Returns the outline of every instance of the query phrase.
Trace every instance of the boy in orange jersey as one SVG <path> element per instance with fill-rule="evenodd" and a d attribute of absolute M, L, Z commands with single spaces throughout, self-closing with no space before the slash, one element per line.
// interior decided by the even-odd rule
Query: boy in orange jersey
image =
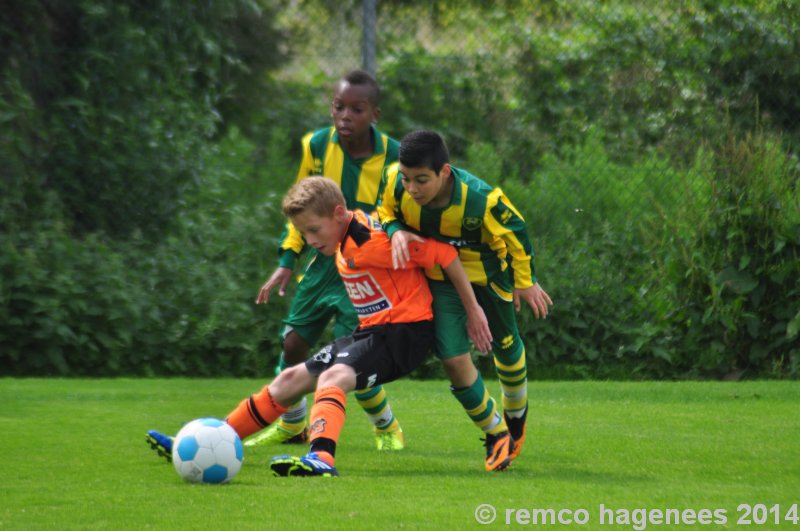
<path fill-rule="evenodd" d="M 317 389 L 310 415 L 310 453 L 301 457 L 284 455 L 273 458 L 271 468 L 277 476 L 337 476 L 334 460 L 337 442 L 345 419 L 346 392 L 389 382 L 408 374 L 424 360 L 433 346 L 432 298 L 422 268 L 439 264 L 465 297 L 464 304 L 468 311 L 473 340 L 482 348 L 487 349 L 491 341 L 486 319 L 472 292 L 469 282 L 453 247 L 432 240 L 421 242 L 412 251 L 412 258 L 406 269 L 394 270 L 391 258 L 391 243 L 378 222 L 359 210 L 348 211 L 338 187 L 328 179 L 318 177 L 304 179 L 289 191 L 283 202 L 283 211 L 305 238 L 320 254 L 335 255 L 336 265 L 359 317 L 359 327 L 352 335 L 336 340 L 322 349 L 305 363 L 286 370 L 260 393 L 243 402 L 228 418 L 228 422 L 243 429 L 256 429 L 280 412 L 281 404 L 290 402 L 298 394 Z M 498 460 L 498 469 L 508 464 L 507 455 Z"/>
<path fill-rule="evenodd" d="M 345 420 L 346 393 L 389 382 L 408 374 L 421 363 L 432 349 L 434 340 L 432 297 L 422 268 L 441 266 L 463 299 L 470 338 L 480 350 L 489 350 L 491 343 L 488 322 L 473 293 L 456 251 L 452 246 L 432 240 L 414 241 L 409 248 L 410 259 L 401 270 L 393 267 L 390 241 L 380 224 L 362 211 L 347 209 L 343 195 L 336 183 L 324 177 L 308 177 L 295 184 L 283 199 L 283 211 L 309 244 L 321 254 L 335 257 L 336 265 L 361 323 L 352 335 L 336 339 L 305 362 L 286 369 L 259 392 L 242 401 L 225 419 L 243 439 L 275 422 L 297 398 L 316 389 L 310 416 L 310 453 L 300 457 L 286 455 L 274 457 L 270 465 L 274 474 L 280 476 L 336 476 L 335 459 L 336 446 Z M 498 453 L 491 470 L 503 470 L 509 463 L 513 442 L 508 438 L 506 445 L 496 445 Z"/>

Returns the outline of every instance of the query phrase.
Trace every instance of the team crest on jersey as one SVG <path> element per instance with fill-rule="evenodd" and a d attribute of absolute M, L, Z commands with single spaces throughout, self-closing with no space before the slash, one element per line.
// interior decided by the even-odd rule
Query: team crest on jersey
<path fill-rule="evenodd" d="M 355 308 L 357 314 L 361 316 L 373 314 L 391 308 L 391 303 L 373 277 L 369 272 L 364 272 L 355 274 L 341 275 L 345 287 L 349 297 Z"/>
<path fill-rule="evenodd" d="M 322 161 L 318 158 L 314 157 L 313 159 L 312 166 L 313 169 L 311 175 L 322 175 L 323 171 L 323 165 Z"/>
<path fill-rule="evenodd" d="M 481 227 L 483 223 L 482 218 L 478 217 L 465 217 L 462 221 L 462 225 L 465 229 L 470 230 L 475 230 Z"/>

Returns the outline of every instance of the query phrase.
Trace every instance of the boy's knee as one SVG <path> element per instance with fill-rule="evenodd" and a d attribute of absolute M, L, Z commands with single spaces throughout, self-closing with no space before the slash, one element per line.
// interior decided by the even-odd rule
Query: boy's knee
<path fill-rule="evenodd" d="M 334 386 L 341 388 L 346 392 L 352 391 L 355 387 L 356 381 L 356 375 L 355 371 L 352 367 L 342 364 L 336 364 L 326 370 L 319 376 L 317 387 L 318 389 L 323 387 Z"/>
<path fill-rule="evenodd" d="M 471 357 L 470 353 L 465 353 L 460 355 L 448 358 L 442 360 L 443 367 L 453 387 L 458 388 L 468 387 L 474 383 L 477 378 L 478 374 Z"/>
<path fill-rule="evenodd" d="M 523 345 L 520 340 L 515 340 L 511 335 L 505 342 L 504 342 L 500 348 L 494 348 L 492 354 L 496 363 L 505 366 L 517 365 L 525 355 L 525 350 Z"/>
<path fill-rule="evenodd" d="M 291 331 L 283 338 L 283 361 L 288 366 L 293 366 L 304 362 L 308 357 L 310 348 L 308 344 L 300 335 L 293 331 Z"/>
<path fill-rule="evenodd" d="M 285 407 L 290 404 L 307 392 L 313 389 L 313 380 L 310 376 L 307 369 L 304 364 L 299 364 L 288 368 L 283 371 L 270 383 L 269 387 L 270 393 L 274 400 Z"/>

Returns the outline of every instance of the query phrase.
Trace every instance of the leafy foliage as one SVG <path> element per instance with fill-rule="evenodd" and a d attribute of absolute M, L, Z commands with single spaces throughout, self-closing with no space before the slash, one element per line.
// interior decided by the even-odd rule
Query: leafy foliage
<path fill-rule="evenodd" d="M 535 247 L 537 275 L 557 304 L 547 322 L 519 314 L 533 375 L 566 377 L 796 377 L 800 353 L 798 167 L 800 10 L 791 2 L 694 1 L 667 6 L 661 3 L 501 1 L 495 3 L 407 0 L 379 4 L 378 76 L 383 88 L 381 128 L 398 137 L 417 127 L 435 128 L 447 138 L 455 162 L 503 189 L 526 218 Z M 118 375 L 127 374 L 257 375 L 267 373 L 279 351 L 277 334 L 289 300 L 272 297 L 269 307 L 255 307 L 252 298 L 274 264 L 275 239 L 283 222 L 276 205 L 295 174 L 301 133 L 328 123 L 329 89 L 337 76 L 358 65 L 358 1 L 121 2 L 95 0 L 67 3 L 11 0 L 0 18 L 0 343 L 2 374 Z M 434 361 L 417 372 L 420 377 L 442 374 Z M 475 358 L 484 373 L 494 373 L 488 358 Z"/>
<path fill-rule="evenodd" d="M 800 176 L 795 159 L 784 154 L 777 140 L 762 133 L 741 138 L 733 137 L 716 148 L 704 174 L 709 194 L 698 195 L 689 189 L 686 200 L 673 215 L 665 214 L 662 219 L 664 229 L 652 231 L 659 237 L 652 242 L 663 251 L 656 256 L 655 280 L 662 293 L 668 293 L 671 305 L 663 306 L 659 318 L 671 328 L 674 339 L 675 363 L 685 369 L 716 374 L 735 374 L 745 371 L 769 371 L 774 375 L 796 375 L 800 344 L 798 329 L 800 318 Z"/>
<path fill-rule="evenodd" d="M 2 143 L 10 164 L 10 174 L 3 181 L 3 191 L 10 190 L 30 209 L 41 203 L 40 189 L 56 192 L 71 230 L 80 235 L 102 230 L 113 237 L 129 237 L 138 231 L 150 239 L 160 235 L 174 220 L 184 194 L 196 186 L 202 169 L 202 153 L 215 133 L 221 117 L 216 106 L 225 101 L 232 82 L 244 87 L 247 67 L 257 72 L 276 65 L 281 57 L 251 52 L 253 45 L 275 37 L 267 31 L 252 37 L 231 28 L 252 29 L 263 22 L 255 6 L 247 2 L 199 4 L 175 0 L 140 6 L 105 0 L 89 0 L 81 3 L 15 2 L 8 11 L 0 33 L 4 36 L 3 84 L 0 88 L 6 134 Z"/>
<path fill-rule="evenodd" d="M 268 191 L 264 177 L 248 154 L 256 150 L 232 130 L 228 138 L 206 155 L 206 176 L 197 191 L 187 196 L 187 208 L 175 223 L 177 229 L 155 246 L 142 238 L 110 243 L 95 235 L 75 240 L 62 224 L 39 223 L 28 229 L 0 234 L 0 345 L 0 365 L 4 374 L 94 375 L 136 374 L 257 375 L 269 371 L 280 349 L 278 342 L 280 320 L 270 317 L 286 311 L 286 301 L 274 296 L 270 313 L 252 302 L 271 261 L 264 263 L 265 250 L 275 248 L 274 237 L 284 222 L 279 210 L 279 192 Z M 278 176 L 290 175 L 288 161 L 281 166 L 277 157 L 272 168 Z M 286 149 L 280 144 L 270 151 Z"/>

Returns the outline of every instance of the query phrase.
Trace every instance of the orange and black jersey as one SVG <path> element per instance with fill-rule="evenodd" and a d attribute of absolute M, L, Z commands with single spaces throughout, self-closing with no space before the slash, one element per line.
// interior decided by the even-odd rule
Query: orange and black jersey
<path fill-rule="evenodd" d="M 359 317 L 361 327 L 395 323 L 407 323 L 432 320 L 432 297 L 422 268 L 431 268 L 436 264 L 445 268 L 459 255 L 454 247 L 431 239 L 424 242 L 414 242 L 409 246 L 410 260 L 403 269 L 393 269 L 391 243 L 381 224 L 360 210 L 354 210 L 351 219 L 336 256 L 337 267 L 349 297 Z"/>

